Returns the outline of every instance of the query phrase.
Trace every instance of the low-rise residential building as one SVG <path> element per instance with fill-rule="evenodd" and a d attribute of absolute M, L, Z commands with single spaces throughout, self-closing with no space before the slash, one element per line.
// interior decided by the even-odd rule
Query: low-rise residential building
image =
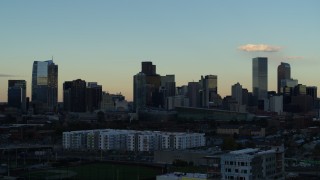
<path fill-rule="evenodd" d="M 166 149 L 184 149 L 205 146 L 205 138 L 204 133 L 192 133 L 172 132 L 150 131 L 121 130 L 110 129 L 101 129 L 97 130 L 89 130 L 79 131 L 63 132 L 63 148 L 66 149 L 81 150 L 85 149 L 90 150 L 116 150 L 139 151 L 150 151 Z"/>
<path fill-rule="evenodd" d="M 255 149 L 249 148 L 230 152 L 221 156 L 221 171 L 222 179 L 225 180 L 233 179 L 246 180 L 273 179 L 284 179 L 284 147 L 278 147 L 278 148 L 266 150 Z"/>

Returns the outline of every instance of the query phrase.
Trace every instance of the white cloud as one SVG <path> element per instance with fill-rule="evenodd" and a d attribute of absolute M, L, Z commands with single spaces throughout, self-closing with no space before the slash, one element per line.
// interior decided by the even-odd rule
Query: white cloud
<path fill-rule="evenodd" d="M 243 45 L 237 48 L 240 50 L 248 52 L 276 52 L 280 51 L 281 47 L 277 46 L 273 46 L 264 44 L 245 44 L 247 45 Z"/>

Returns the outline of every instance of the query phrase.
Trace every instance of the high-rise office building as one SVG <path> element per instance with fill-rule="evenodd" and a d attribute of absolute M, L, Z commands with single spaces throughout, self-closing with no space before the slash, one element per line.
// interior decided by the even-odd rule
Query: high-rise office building
<path fill-rule="evenodd" d="M 133 91 L 134 97 L 134 110 L 135 110 L 146 107 L 146 96 L 147 90 L 146 79 L 146 75 L 144 73 L 140 72 L 141 73 L 136 74 L 133 79 L 134 79 L 134 84 L 133 82 L 134 89 L 133 87 L 134 93 Z"/>
<path fill-rule="evenodd" d="M 282 62 L 281 63 L 278 67 L 277 72 L 277 91 L 280 95 L 282 87 L 281 85 L 281 81 L 284 80 L 291 79 L 291 71 L 290 64 Z"/>
<path fill-rule="evenodd" d="M 175 75 L 168 75 L 164 76 L 161 76 L 161 80 L 160 93 L 162 96 L 162 101 L 161 106 L 166 106 L 166 102 L 168 97 L 171 97 L 176 95 L 176 90 Z"/>
<path fill-rule="evenodd" d="M 32 102 L 39 104 L 45 109 L 48 111 L 54 111 L 56 107 L 57 109 L 58 87 L 58 65 L 54 64 L 53 60 L 50 60 L 46 61 L 34 61 L 33 65 L 32 78 Z"/>
<path fill-rule="evenodd" d="M 156 73 L 156 65 L 153 65 L 152 62 L 148 61 L 144 61 L 146 62 L 142 62 L 141 65 L 142 67 L 142 71 L 140 71 L 146 75 L 155 75 Z"/>
<path fill-rule="evenodd" d="M 188 96 L 189 100 L 190 107 L 200 107 L 200 96 L 199 92 L 201 87 L 199 83 L 200 82 L 189 82 L 188 85 L 187 98 Z"/>
<path fill-rule="evenodd" d="M 64 107 L 66 111 L 75 112 L 86 112 L 87 107 L 86 102 L 86 83 L 84 80 L 78 79 L 77 80 L 71 81 L 66 81 L 63 85 L 63 93 Z"/>
<path fill-rule="evenodd" d="M 299 84 L 293 88 L 293 95 L 296 96 L 303 95 L 307 95 L 307 86 L 305 85 Z"/>
<path fill-rule="evenodd" d="M 8 106 L 10 107 L 14 107 L 20 109 L 24 112 L 26 111 L 26 81 L 24 80 L 8 80 Z"/>
<path fill-rule="evenodd" d="M 280 93 L 284 95 L 292 95 L 293 91 L 293 88 L 298 85 L 298 80 L 292 79 L 282 79 L 281 82 L 280 89 Z"/>
<path fill-rule="evenodd" d="M 253 95 L 257 97 L 259 100 L 263 100 L 267 98 L 268 86 L 268 59 L 265 57 L 255 57 L 257 58 L 253 58 L 252 69 L 253 74 L 252 75 L 252 81 Z"/>
<path fill-rule="evenodd" d="M 96 110 L 100 109 L 101 105 L 102 95 L 102 87 L 100 84 L 99 86 L 97 82 L 88 82 L 87 88 L 86 91 L 86 100 L 87 110 L 90 111 Z"/>
<path fill-rule="evenodd" d="M 176 86 L 175 79 L 175 75 L 168 75 L 164 76 L 161 76 L 161 89 L 164 90 L 164 96 L 167 97 L 171 96 L 175 96 L 176 92 Z"/>
<path fill-rule="evenodd" d="M 315 86 L 308 86 L 307 85 L 306 90 L 307 95 L 311 96 L 314 100 L 317 99 L 317 87 Z"/>
<path fill-rule="evenodd" d="M 155 107 L 159 108 L 160 107 L 164 108 L 164 94 L 161 90 L 161 76 L 157 74 L 156 73 L 156 66 L 151 63 L 153 62 L 142 62 L 141 72 L 135 75 L 134 78 L 134 102 L 134 109 L 145 107 Z M 169 84 L 168 82 L 168 88 L 171 93 L 174 85 L 175 87 L 175 83 L 170 82 Z M 164 79 L 170 79 L 173 77 L 167 77 Z M 174 75 L 173 78 L 174 80 Z"/>
<path fill-rule="evenodd" d="M 205 77 L 201 76 L 200 85 L 201 83 L 201 103 L 202 107 L 210 107 L 212 103 L 213 104 L 215 103 L 215 99 L 218 93 L 217 90 L 217 76 L 215 75 L 206 75 Z"/>
<path fill-rule="evenodd" d="M 232 93 L 232 98 L 233 98 L 237 101 L 239 105 L 242 105 L 243 104 L 242 97 L 242 86 L 238 83 L 237 83 L 233 85 L 231 89 Z"/>

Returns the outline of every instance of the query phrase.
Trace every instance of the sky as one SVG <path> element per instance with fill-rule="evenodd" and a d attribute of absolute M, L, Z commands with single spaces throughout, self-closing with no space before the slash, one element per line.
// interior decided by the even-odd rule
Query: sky
<path fill-rule="evenodd" d="M 271 0 L 267 1 L 251 0 L 236 1 L 232 0 L 107 0 L 100 1 L 74 0 L 67 1 L 63 0 L 46 1 L 40 0 L 21 1 L 17 0 L 1 0 L 0 5 L 0 102 L 7 101 L 8 79 L 22 79 L 27 81 L 27 96 L 31 94 L 32 61 L 42 61 L 52 59 L 59 67 L 59 101 L 62 101 L 62 82 L 81 78 L 89 82 L 97 82 L 103 86 L 103 90 L 112 93 L 121 93 L 129 100 L 133 99 L 133 76 L 141 71 L 141 61 L 152 61 L 157 67 L 157 73 L 161 75 L 175 74 L 177 86 L 185 85 L 189 82 L 198 81 L 202 75 L 218 75 L 218 92 L 222 97 L 231 94 L 231 86 L 238 82 L 245 88 L 252 91 L 252 58 L 259 56 L 268 57 L 268 84 L 269 90 L 276 90 L 276 84 L 277 66 L 282 62 L 290 63 L 292 77 L 296 79 L 302 84 L 320 87 L 319 79 L 320 75 L 320 0 Z"/>

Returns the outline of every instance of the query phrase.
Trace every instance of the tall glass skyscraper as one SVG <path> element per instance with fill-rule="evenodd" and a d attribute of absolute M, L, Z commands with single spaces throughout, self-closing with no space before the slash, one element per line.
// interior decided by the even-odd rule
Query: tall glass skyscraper
<path fill-rule="evenodd" d="M 291 71 L 290 64 L 281 62 L 282 63 L 278 66 L 277 73 L 277 91 L 280 95 L 281 91 L 281 81 L 284 80 L 290 80 L 291 78 Z"/>
<path fill-rule="evenodd" d="M 252 81 L 253 95 L 257 97 L 260 100 L 266 99 L 267 98 L 268 90 L 268 61 L 267 57 L 255 57 L 257 58 L 253 58 L 252 65 L 253 68 Z"/>
<path fill-rule="evenodd" d="M 208 107 L 215 102 L 215 99 L 218 93 L 217 90 L 217 78 L 219 78 L 215 75 L 206 75 L 205 77 L 201 76 L 201 80 L 199 81 L 201 85 L 201 103 L 202 107 Z"/>
<path fill-rule="evenodd" d="M 50 60 L 46 61 L 34 61 L 33 65 L 32 78 L 32 102 L 35 103 L 41 104 L 42 108 L 46 109 L 48 111 L 54 111 L 57 106 L 58 88 L 58 65 L 54 64 L 53 60 Z"/>

